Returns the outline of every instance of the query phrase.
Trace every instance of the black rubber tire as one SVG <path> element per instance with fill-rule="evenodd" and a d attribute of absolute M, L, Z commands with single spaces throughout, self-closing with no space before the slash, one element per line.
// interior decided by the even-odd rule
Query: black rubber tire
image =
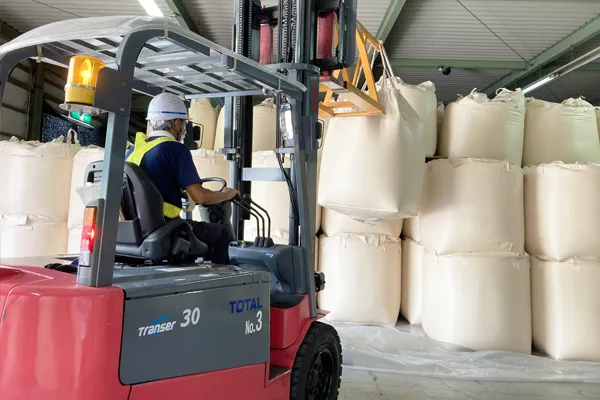
<path fill-rule="evenodd" d="M 291 378 L 290 400 L 338 400 L 342 369 L 342 351 L 339 337 L 337 332 L 332 326 L 319 322 L 314 322 L 308 331 L 299 349 L 294 362 Z"/>

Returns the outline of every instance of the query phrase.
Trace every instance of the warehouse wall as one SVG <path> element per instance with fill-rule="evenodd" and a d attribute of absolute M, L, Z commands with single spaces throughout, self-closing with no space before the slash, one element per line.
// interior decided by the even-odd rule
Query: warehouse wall
<path fill-rule="evenodd" d="M 28 124 L 28 116 L 30 77 L 27 67 L 22 63 L 20 68 L 16 68 L 13 72 L 6 87 L 2 107 L 0 110 L 0 139 L 7 139 L 11 136 L 16 136 L 20 138 L 25 138 Z"/>

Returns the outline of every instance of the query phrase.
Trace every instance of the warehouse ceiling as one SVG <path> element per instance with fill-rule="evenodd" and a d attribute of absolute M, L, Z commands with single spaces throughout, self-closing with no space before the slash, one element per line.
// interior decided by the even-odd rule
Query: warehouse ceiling
<path fill-rule="evenodd" d="M 457 94 L 467 94 L 474 88 L 491 94 L 499 87 L 522 87 L 549 73 L 580 55 L 600 45 L 600 1 L 593 0 L 358 0 L 358 19 L 377 37 L 384 41 L 396 73 L 410 84 L 430 80 L 436 84 L 439 99 L 446 102 L 454 100 Z M 0 43 L 5 39 L 45 24 L 74 17 L 124 15 L 146 15 L 145 10 L 137 0 L 0 0 Z M 165 16 L 226 47 L 230 47 L 234 0 L 155 0 L 158 7 Z M 531 93 L 537 97 L 552 101 L 561 101 L 568 97 L 583 96 L 595 103 L 600 103 L 600 63 L 593 62 Z M 451 68 L 451 73 L 445 76 L 438 71 L 440 64 Z M 263 6 L 275 5 L 277 0 L 263 0 Z"/>

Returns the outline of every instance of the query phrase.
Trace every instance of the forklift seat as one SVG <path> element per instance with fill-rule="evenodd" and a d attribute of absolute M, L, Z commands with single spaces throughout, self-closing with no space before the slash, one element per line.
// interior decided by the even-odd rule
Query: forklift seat
<path fill-rule="evenodd" d="M 179 218 L 166 220 L 163 211 L 163 199 L 160 192 L 142 168 L 132 163 L 125 162 L 122 190 L 121 210 L 117 236 L 116 255 L 116 260 L 135 260 L 155 263 L 170 262 L 168 263 L 188 262 L 207 255 L 209 250 L 207 245 L 196 238 L 190 225 L 186 220 Z M 101 181 L 102 175 L 103 161 L 89 163 L 85 176 L 85 183 L 97 183 Z"/>

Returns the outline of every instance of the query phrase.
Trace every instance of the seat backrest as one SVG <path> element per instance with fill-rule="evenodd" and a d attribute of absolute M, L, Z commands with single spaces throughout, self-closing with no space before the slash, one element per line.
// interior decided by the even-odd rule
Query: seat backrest
<path fill-rule="evenodd" d="M 119 222 L 119 242 L 134 243 L 138 245 L 150 234 L 162 226 L 166 224 L 163 208 L 164 203 L 161 193 L 141 167 L 129 162 L 125 162 L 122 191 L 122 213 L 125 220 Z M 86 181 L 92 183 L 101 181 L 103 162 L 99 161 L 88 165 L 85 175 Z"/>

